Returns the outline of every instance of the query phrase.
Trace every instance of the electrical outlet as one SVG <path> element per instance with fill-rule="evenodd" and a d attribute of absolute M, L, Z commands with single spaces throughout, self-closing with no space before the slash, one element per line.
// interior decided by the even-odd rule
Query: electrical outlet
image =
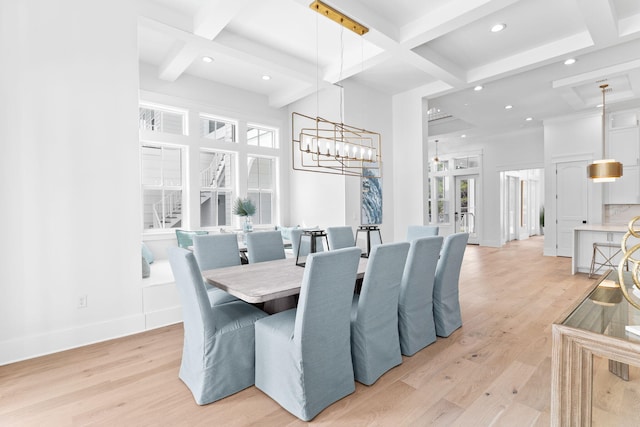
<path fill-rule="evenodd" d="M 87 295 L 83 295 L 79 297 L 78 302 L 78 308 L 87 308 L 88 304 L 88 297 Z"/>

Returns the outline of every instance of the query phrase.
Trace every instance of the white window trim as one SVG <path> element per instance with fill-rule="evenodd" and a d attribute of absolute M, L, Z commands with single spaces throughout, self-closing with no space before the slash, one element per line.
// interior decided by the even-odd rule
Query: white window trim
<path fill-rule="evenodd" d="M 138 108 L 144 108 L 162 111 L 164 111 L 181 115 L 182 119 L 183 134 L 175 134 L 175 136 L 189 136 L 189 119 L 188 121 L 189 114 L 188 110 L 176 107 L 160 104 L 140 101 Z M 153 132 L 151 131 L 145 130 L 147 132 Z M 161 133 L 165 132 L 158 132 Z"/>

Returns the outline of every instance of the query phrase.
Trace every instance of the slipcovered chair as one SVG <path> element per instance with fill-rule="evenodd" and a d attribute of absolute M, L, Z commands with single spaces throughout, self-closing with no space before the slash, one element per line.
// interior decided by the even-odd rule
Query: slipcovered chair
<path fill-rule="evenodd" d="M 292 414 L 304 421 L 311 420 L 326 407 L 355 391 L 355 387 L 350 347 L 350 308 L 361 250 L 354 248 L 310 254 L 306 264 L 297 308 L 275 314 L 256 323 L 256 386 Z"/>
<path fill-rule="evenodd" d="M 334 227 L 328 227 L 326 230 L 329 245 L 329 249 L 332 250 L 355 246 L 355 238 L 353 232 L 352 226 L 336 226 Z"/>
<path fill-rule="evenodd" d="M 201 230 L 191 231 L 178 229 L 175 230 L 178 246 L 182 248 L 189 249 L 193 244 L 193 236 L 200 235 L 207 235 L 208 231 Z"/>
<path fill-rule="evenodd" d="M 201 271 L 237 265 L 241 264 L 237 239 L 236 234 L 217 234 L 215 235 L 197 235 L 193 236 L 193 252 Z M 237 301 L 238 299 L 227 292 L 214 286 L 206 284 L 207 293 L 212 305 L 217 305 L 232 301 Z"/>
<path fill-rule="evenodd" d="M 423 237 L 411 241 L 409 250 L 400 287 L 398 311 L 398 326 L 400 338 L 400 346 L 402 354 L 406 356 L 411 356 L 423 348 L 436 341 L 436 332 L 433 313 L 433 292 L 435 273 L 440 251 L 442 247 L 443 237 Z"/>
<path fill-rule="evenodd" d="M 409 225 L 407 231 L 406 241 L 412 242 L 411 241 L 418 238 L 425 237 L 437 236 L 439 232 L 439 226 L 419 225 Z"/>
<path fill-rule="evenodd" d="M 216 401 L 253 385 L 255 377 L 254 364 L 255 359 L 254 346 L 254 322 L 267 316 L 264 312 L 242 301 L 231 302 L 216 306 L 210 304 L 205 287 L 195 256 L 190 251 L 180 248 L 169 248 L 169 259 L 181 300 L 184 326 L 184 342 L 179 377 L 191 391 L 197 404 L 202 405 Z"/>
<path fill-rule="evenodd" d="M 445 237 L 443 246 L 436 269 L 434 284 L 433 297 L 434 318 L 437 336 L 443 337 L 447 337 L 454 331 L 462 326 L 461 314 L 459 300 L 459 277 L 464 254 L 468 240 L 469 233 L 456 233 Z"/>
<path fill-rule="evenodd" d="M 257 232 L 247 233 L 247 252 L 249 263 L 255 263 L 280 259 L 284 259 L 285 257 L 284 245 L 282 239 L 281 231 L 267 231 L 263 232 Z"/>
<path fill-rule="evenodd" d="M 303 232 L 303 229 L 294 229 L 290 231 L 293 255 L 295 258 L 298 254 L 298 249 L 300 245 L 300 256 L 307 256 L 310 251 L 310 240 L 308 237 L 300 241 L 300 238 Z M 316 252 L 324 252 L 323 238 L 317 236 L 316 241 Z"/>
<path fill-rule="evenodd" d="M 398 320 L 398 302 L 401 282 L 407 256 L 410 246 L 408 242 L 382 244 L 375 246 L 371 251 L 360 294 L 353 297 L 351 319 L 351 348 L 355 379 L 359 382 L 368 385 L 373 384 L 381 375 L 402 362 L 401 352 L 399 343 Z"/>

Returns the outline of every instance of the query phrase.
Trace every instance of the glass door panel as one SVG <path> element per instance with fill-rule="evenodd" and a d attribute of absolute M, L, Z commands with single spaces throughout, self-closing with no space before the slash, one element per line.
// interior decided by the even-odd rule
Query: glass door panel
<path fill-rule="evenodd" d="M 455 232 L 469 232 L 469 243 L 474 244 L 478 244 L 478 228 L 479 222 L 477 219 L 477 201 L 478 175 L 468 175 L 466 176 L 457 176 L 455 179 L 455 189 L 456 193 L 455 202 Z"/>

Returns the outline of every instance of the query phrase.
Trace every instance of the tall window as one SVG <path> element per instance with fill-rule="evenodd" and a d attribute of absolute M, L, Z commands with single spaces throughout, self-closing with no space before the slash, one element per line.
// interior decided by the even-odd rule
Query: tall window
<path fill-rule="evenodd" d="M 233 180 L 235 165 L 235 157 L 234 153 L 211 151 L 201 151 L 200 156 L 200 227 L 223 226 L 231 225 L 233 197 L 233 191 L 234 185 Z"/>
<path fill-rule="evenodd" d="M 256 146 L 268 148 L 278 148 L 277 134 L 275 129 L 268 128 L 249 124 L 247 130 L 247 141 L 248 145 L 252 146 Z"/>
<path fill-rule="evenodd" d="M 272 224 L 274 196 L 275 159 L 271 158 L 248 156 L 248 173 L 247 194 L 248 198 L 252 200 L 256 206 L 256 214 L 253 219 L 255 224 Z"/>
<path fill-rule="evenodd" d="M 142 176 L 143 222 L 145 230 L 153 230 L 171 228 L 177 228 L 181 226 L 183 214 L 182 209 L 182 195 L 183 191 L 182 174 L 182 152 L 180 148 L 151 144 L 143 144 L 141 148 Z"/>

